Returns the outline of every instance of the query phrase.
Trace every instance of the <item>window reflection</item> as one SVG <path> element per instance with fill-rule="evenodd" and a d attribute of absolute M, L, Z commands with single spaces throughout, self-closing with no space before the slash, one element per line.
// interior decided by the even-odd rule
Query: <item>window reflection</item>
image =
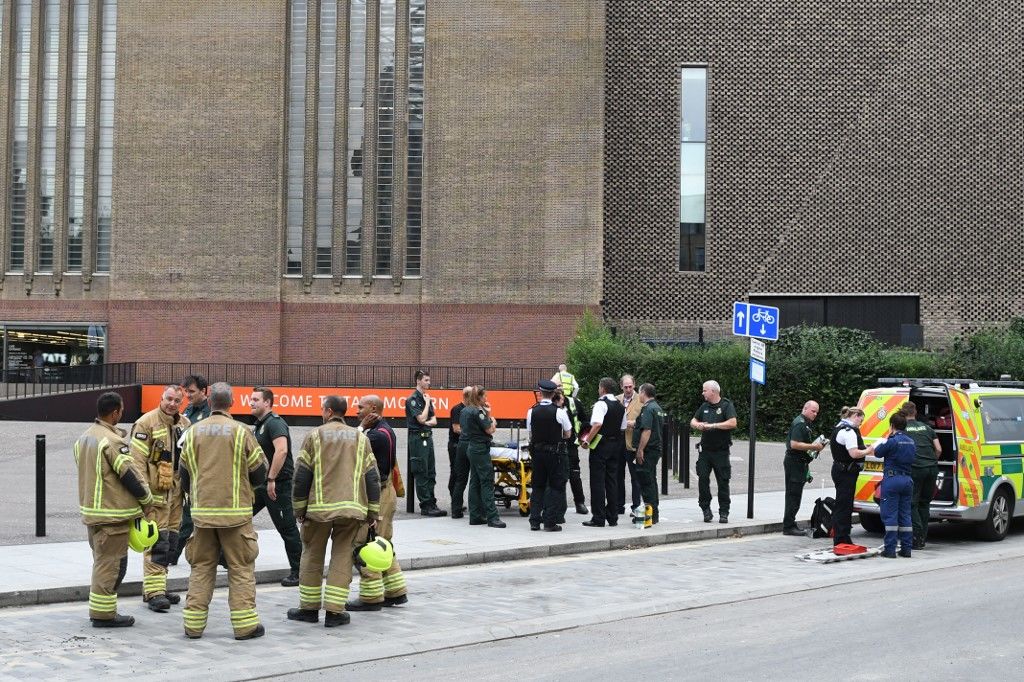
<path fill-rule="evenodd" d="M 409 57 L 408 127 L 406 255 L 405 274 L 411 276 L 419 276 L 421 272 L 422 192 L 423 156 L 424 75 L 425 29 L 425 16 L 426 0 L 409 0 L 409 24 L 410 34 Z"/>
<path fill-rule="evenodd" d="M 347 194 L 345 275 L 361 275 L 361 232 L 363 179 L 364 113 L 365 92 L 366 0 L 352 0 L 350 6 L 348 108 L 349 106 L 347 138 L 349 158 L 347 166 Z"/>
<path fill-rule="evenodd" d="M 41 72 L 42 80 L 40 107 L 40 147 L 39 168 L 40 172 L 38 204 L 39 214 L 39 240 L 37 252 L 36 271 L 42 273 L 52 273 L 54 248 L 54 208 L 57 134 L 57 106 L 60 6 L 59 0 L 45 0 L 43 7 L 42 64 Z"/>
<path fill-rule="evenodd" d="M 67 210 L 67 243 L 65 268 L 69 272 L 82 272 L 83 245 L 85 162 L 87 67 L 89 0 L 74 0 L 72 11 L 72 34 L 68 125 L 69 135 L 68 145 Z"/>
<path fill-rule="evenodd" d="M 376 231 L 375 275 L 390 275 L 391 259 L 394 151 L 395 59 L 396 0 L 380 0 L 380 11 L 379 65 L 377 98 L 378 108 L 376 203 Z"/>
<path fill-rule="evenodd" d="M 680 236 L 679 269 L 683 271 L 705 271 L 706 225 L 705 207 L 706 169 L 706 81 L 707 69 L 703 67 L 684 67 L 681 71 L 680 124 Z"/>
<path fill-rule="evenodd" d="M 307 42 L 307 0 L 291 0 L 290 7 L 288 120 L 287 159 L 286 218 L 286 274 L 299 275 L 302 271 L 302 246 L 305 143 L 306 48 Z"/>
<path fill-rule="evenodd" d="M 319 275 L 330 275 L 332 270 L 332 248 L 333 234 L 335 139 L 335 116 L 337 57 L 337 18 L 338 0 L 322 0 L 320 8 L 320 50 L 318 120 L 317 193 L 315 241 L 316 245 L 315 272 Z"/>
<path fill-rule="evenodd" d="M 95 272 L 109 272 L 111 251 L 112 189 L 112 176 L 116 47 L 117 0 L 103 0 L 102 9 L 101 57 L 99 103 L 99 127 L 97 175 L 97 196 L 96 255 Z"/>

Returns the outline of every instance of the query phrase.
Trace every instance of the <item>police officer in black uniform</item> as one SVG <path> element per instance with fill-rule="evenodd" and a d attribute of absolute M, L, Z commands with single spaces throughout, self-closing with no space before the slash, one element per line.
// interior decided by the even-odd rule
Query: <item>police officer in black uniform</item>
<path fill-rule="evenodd" d="M 526 428 L 529 439 L 532 467 L 532 490 L 530 508 L 530 526 L 533 531 L 540 530 L 542 521 L 545 531 L 554 532 L 561 531 L 562 527 L 557 522 L 564 512 L 566 475 L 567 471 L 567 449 L 563 440 L 571 434 L 571 424 L 564 408 L 559 407 L 553 403 L 553 397 L 558 385 L 549 380 L 541 380 L 537 385 L 542 399 L 527 412 Z"/>
<path fill-rule="evenodd" d="M 605 377 L 600 380 L 598 389 L 599 397 L 592 410 L 590 430 L 581 437 L 580 444 L 588 449 L 593 442 L 596 446 L 590 450 L 589 460 L 592 513 L 591 519 L 582 525 L 593 527 L 616 526 L 618 522 L 618 493 L 616 472 L 626 426 L 625 407 L 614 397 L 618 387 L 615 379 Z"/>
<path fill-rule="evenodd" d="M 851 544 L 851 520 L 856 483 L 864 457 L 872 452 L 872 448 L 866 448 L 859 429 L 864 417 L 864 411 L 855 407 L 843 407 L 840 415 L 841 419 L 832 430 L 830 438 L 830 448 L 833 459 L 831 473 L 836 489 L 836 505 L 833 514 L 833 535 L 834 545 Z"/>
<path fill-rule="evenodd" d="M 568 483 L 571 490 L 576 513 L 583 515 L 590 513 L 585 504 L 585 495 L 581 475 L 581 471 L 578 439 L 587 429 L 589 425 L 589 415 L 580 401 L 573 395 L 565 395 L 563 404 L 572 427 L 572 434 L 565 440 L 568 453 Z M 567 504 L 563 504 L 563 519 L 565 509 L 567 509 Z M 562 391 L 564 396 L 564 387 L 560 387 Z"/>

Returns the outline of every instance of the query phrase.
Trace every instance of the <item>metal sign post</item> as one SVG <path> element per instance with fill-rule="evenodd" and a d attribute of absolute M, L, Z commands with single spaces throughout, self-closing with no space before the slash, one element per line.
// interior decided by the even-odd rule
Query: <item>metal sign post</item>
<path fill-rule="evenodd" d="M 757 388 L 758 384 L 764 385 L 766 378 L 766 345 L 761 339 L 778 340 L 780 321 L 778 308 L 742 302 L 734 302 L 733 311 L 733 335 L 751 337 L 749 369 L 750 385 L 749 448 L 748 475 L 747 518 L 753 519 L 756 458 L 756 438 Z"/>

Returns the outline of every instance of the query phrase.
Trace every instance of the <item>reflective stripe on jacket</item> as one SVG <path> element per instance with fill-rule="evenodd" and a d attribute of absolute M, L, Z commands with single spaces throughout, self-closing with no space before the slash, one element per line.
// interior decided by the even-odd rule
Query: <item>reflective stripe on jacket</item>
<path fill-rule="evenodd" d="M 332 419 L 308 434 L 297 457 L 296 468 L 308 470 L 312 475 L 308 498 L 300 496 L 296 489 L 293 505 L 296 512 L 305 511 L 305 517 L 313 521 L 323 522 L 339 518 L 366 519 L 368 512 L 379 513 L 379 502 L 369 503 L 365 479 L 367 472 L 376 468 L 376 460 L 371 450 L 367 436 L 339 419 Z M 301 478 L 302 474 L 297 471 L 296 478 Z"/>
<path fill-rule="evenodd" d="M 80 511 L 84 525 L 106 524 L 126 521 L 142 516 L 141 504 L 151 504 L 153 500 L 147 485 L 145 498 L 139 500 L 127 490 L 120 479 L 126 468 L 133 466 L 133 459 L 125 439 L 126 433 L 97 419 L 73 445 L 73 451 L 78 471 Z"/>
<path fill-rule="evenodd" d="M 186 431 L 181 456 L 182 466 L 188 471 L 192 518 L 197 527 L 232 527 L 242 525 L 251 519 L 254 494 L 248 473 L 268 464 L 264 454 L 251 431 L 244 425 L 223 412 L 214 412 L 210 417 L 195 424 Z"/>

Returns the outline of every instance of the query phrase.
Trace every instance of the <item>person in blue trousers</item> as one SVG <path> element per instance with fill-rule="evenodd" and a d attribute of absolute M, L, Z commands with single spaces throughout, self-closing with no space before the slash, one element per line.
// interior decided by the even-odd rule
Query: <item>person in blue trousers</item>
<path fill-rule="evenodd" d="M 913 439 L 905 432 L 907 424 L 906 416 L 900 411 L 890 417 L 891 434 L 887 440 L 875 448 L 874 456 L 884 459 L 884 473 L 882 483 L 881 515 L 885 529 L 883 558 L 897 558 L 896 547 L 898 538 L 900 546 L 899 556 L 910 558 L 913 540 L 913 530 L 911 512 L 911 502 L 913 490 L 913 482 L 911 476 L 911 468 L 916 455 L 916 446 Z"/>

